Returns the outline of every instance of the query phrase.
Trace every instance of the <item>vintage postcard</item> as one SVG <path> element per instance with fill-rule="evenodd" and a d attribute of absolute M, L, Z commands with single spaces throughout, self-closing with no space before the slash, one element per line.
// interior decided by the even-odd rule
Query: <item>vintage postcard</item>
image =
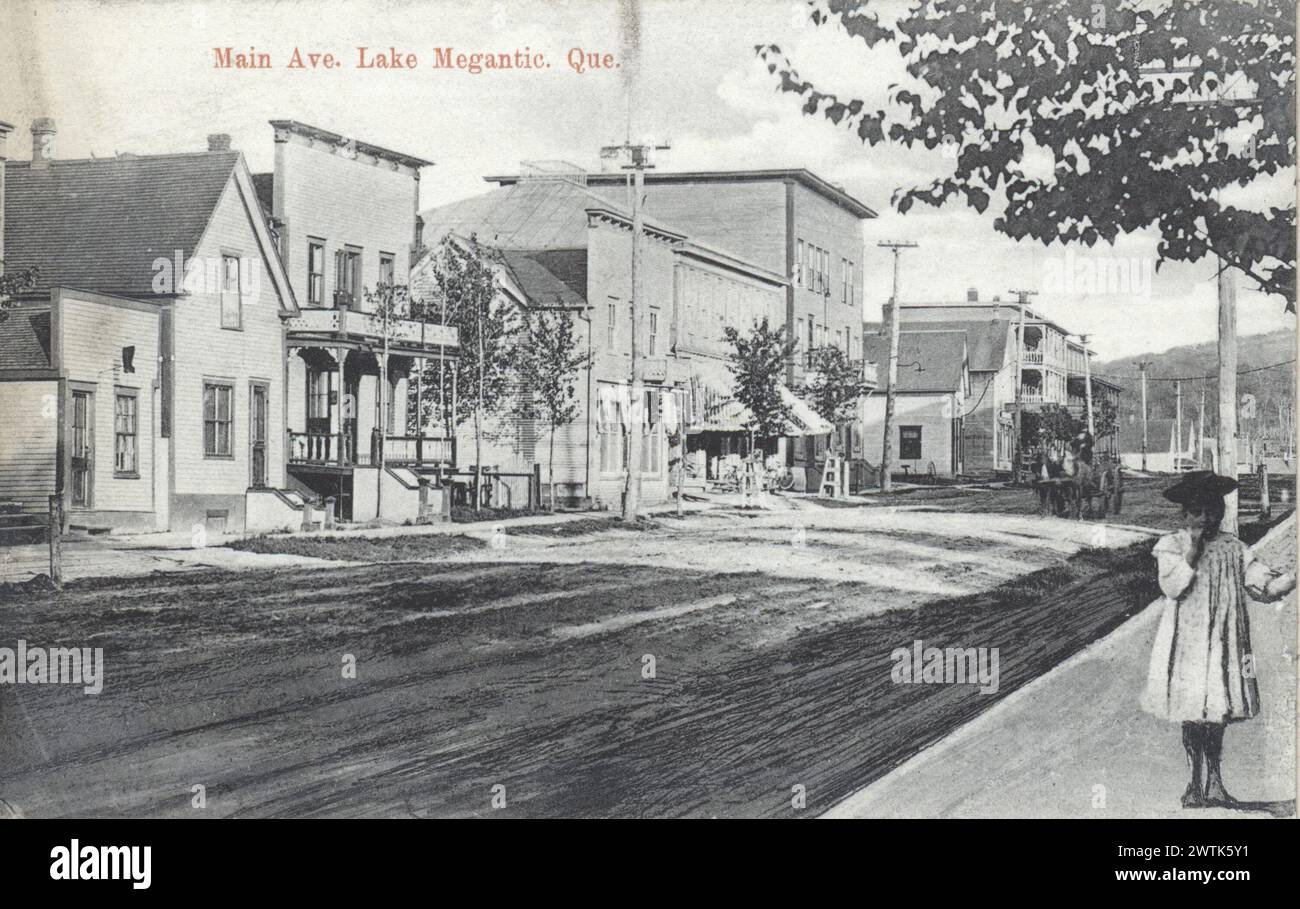
<path fill-rule="evenodd" d="M 18 818 L 810 818 L 1269 819 L 1296 815 L 1296 10 L 1294 0 L 576 0 L 129 2 L 4 0 L 0 24 L 0 815 Z M 81 846 L 53 859 L 73 878 Z"/>

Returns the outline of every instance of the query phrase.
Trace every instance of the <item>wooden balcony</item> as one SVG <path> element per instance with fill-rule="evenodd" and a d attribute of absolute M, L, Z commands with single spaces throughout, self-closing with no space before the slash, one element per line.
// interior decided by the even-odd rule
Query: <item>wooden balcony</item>
<path fill-rule="evenodd" d="M 316 343 L 326 344 L 344 341 L 360 342 L 368 346 L 380 345 L 384 338 L 384 320 L 378 315 L 344 307 L 332 308 L 302 308 L 298 315 L 285 320 L 291 345 L 300 346 Z M 458 335 L 456 327 L 404 319 L 389 319 L 388 324 L 388 339 L 392 352 L 420 355 L 441 351 L 453 357 L 458 344 Z"/>

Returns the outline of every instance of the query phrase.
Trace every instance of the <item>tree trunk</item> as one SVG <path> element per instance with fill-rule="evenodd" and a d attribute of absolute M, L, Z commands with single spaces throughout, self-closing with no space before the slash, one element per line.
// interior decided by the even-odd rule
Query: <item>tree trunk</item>
<path fill-rule="evenodd" d="M 481 480 L 482 476 L 480 414 L 476 408 L 474 418 L 475 452 L 475 463 L 473 487 L 473 494 L 474 500 L 473 507 L 476 512 L 481 510 Z"/>
<path fill-rule="evenodd" d="M 556 428 L 556 424 L 552 423 L 550 427 L 550 436 L 548 460 L 548 480 L 550 487 L 550 511 L 554 513 L 556 506 L 556 502 L 554 476 L 554 449 Z"/>

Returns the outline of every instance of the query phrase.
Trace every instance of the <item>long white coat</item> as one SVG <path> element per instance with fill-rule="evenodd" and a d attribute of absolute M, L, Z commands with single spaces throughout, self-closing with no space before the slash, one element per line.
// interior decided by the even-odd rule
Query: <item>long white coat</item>
<path fill-rule="evenodd" d="M 1145 711 L 1172 722 L 1194 721 L 1227 722 L 1251 718 L 1259 712 L 1259 696 L 1251 650 L 1247 595 L 1264 600 L 1267 586 L 1277 573 L 1256 559 L 1250 549 L 1234 535 L 1221 533 L 1206 545 L 1195 570 L 1187 562 L 1194 545 L 1190 532 L 1184 530 L 1162 537 L 1154 548 L 1164 606 L 1153 647 L 1142 704 Z"/>

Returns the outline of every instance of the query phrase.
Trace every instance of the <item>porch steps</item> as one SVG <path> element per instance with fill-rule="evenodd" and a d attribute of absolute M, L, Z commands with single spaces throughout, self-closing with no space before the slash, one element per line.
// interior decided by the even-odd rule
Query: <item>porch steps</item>
<path fill-rule="evenodd" d="M 48 519 L 45 514 L 25 511 L 20 503 L 0 502 L 0 547 L 39 543 L 45 542 L 47 538 L 47 525 Z"/>

